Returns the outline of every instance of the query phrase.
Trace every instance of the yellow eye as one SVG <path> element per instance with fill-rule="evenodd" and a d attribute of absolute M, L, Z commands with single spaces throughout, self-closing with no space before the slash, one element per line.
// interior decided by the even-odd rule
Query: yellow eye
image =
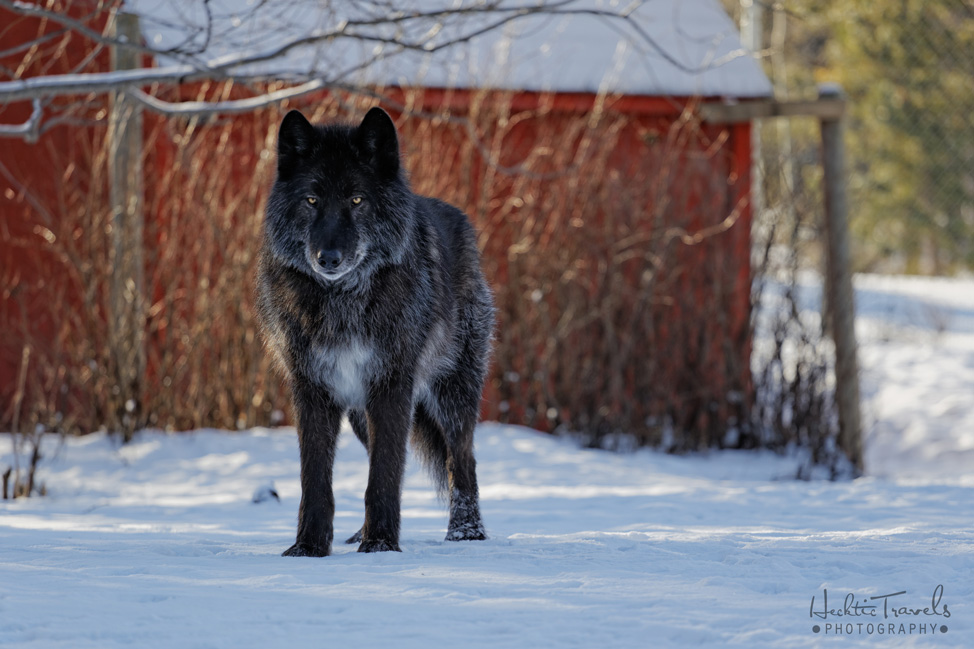
<path fill-rule="evenodd" d="M 317 203 L 317 198 L 312 196 L 310 196 L 306 199 L 309 204 L 314 205 Z"/>
<path fill-rule="evenodd" d="M 351 198 L 351 203 L 356 206 L 362 203 L 363 200 L 361 196 L 355 196 Z"/>

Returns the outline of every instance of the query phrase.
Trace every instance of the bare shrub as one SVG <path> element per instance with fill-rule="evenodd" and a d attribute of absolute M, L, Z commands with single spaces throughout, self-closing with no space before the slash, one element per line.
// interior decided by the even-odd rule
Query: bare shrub
<path fill-rule="evenodd" d="M 495 362 L 485 413 L 488 418 L 580 434 L 589 445 L 615 446 L 622 437 L 683 450 L 723 444 L 728 426 L 747 436 L 750 389 L 749 367 L 747 231 L 746 204 L 728 200 L 731 163 L 723 129 L 704 128 L 687 113 L 677 121 L 630 114 L 614 108 L 614 98 L 598 97 L 590 112 L 582 114 L 557 109 L 554 96 L 519 107 L 516 94 L 474 93 L 462 123 L 444 128 L 447 118 L 403 121 L 417 190 L 443 197 L 465 207 L 477 223 L 488 277 L 493 281 L 499 313 Z M 406 98 L 407 107 L 423 106 L 424 97 L 420 92 Z"/>
<path fill-rule="evenodd" d="M 484 410 L 488 418 L 580 434 L 592 445 L 613 446 L 623 436 L 677 450 L 747 442 L 750 393 L 748 318 L 747 207 L 731 179 L 736 173 L 724 129 L 703 126 L 687 112 L 677 121 L 615 110 L 613 98 L 600 96 L 587 114 L 560 110 L 551 96 L 526 104 L 511 93 L 473 92 L 459 113 L 446 102 L 418 91 L 400 93 L 398 119 L 414 189 L 461 205 L 478 225 L 486 272 L 493 283 L 499 315 L 493 371 Z M 266 194 L 274 175 L 274 145 L 283 107 L 242 118 L 147 119 L 144 164 L 146 181 L 144 241 L 147 361 L 139 425 L 183 429 L 211 426 L 230 428 L 270 424 L 287 400 L 263 353 L 252 315 L 252 276 Z M 53 209 L 53 239 L 33 239 L 37 254 L 50 255 L 72 275 L 70 300 L 45 300 L 44 318 L 59 323 L 53 352 L 37 361 L 61 399 L 36 402 L 37 416 L 56 419 L 54 428 L 74 430 L 125 429 L 126 404 L 112 401 L 118 385 L 105 330 L 109 273 L 104 188 L 98 181 L 107 153 L 98 135 L 94 136 L 89 183 L 65 178 L 65 205 L 85 201 L 84 208 Z M 357 119 L 373 98 L 330 93 L 303 107 L 315 120 Z M 233 96 L 229 86 L 202 84 L 194 90 L 200 100 Z"/>
<path fill-rule="evenodd" d="M 285 406 L 262 351 L 253 314 L 253 276 L 261 229 L 263 204 L 272 179 L 274 158 L 266 153 L 272 145 L 275 131 L 267 126 L 271 120 L 262 115 L 251 121 L 160 120 L 153 129 L 155 157 L 147 160 L 148 177 L 146 204 L 146 274 L 150 305 L 147 317 L 148 382 L 157 388 L 144 396 L 149 425 L 181 430 L 209 426 L 234 429 L 275 423 L 276 411 Z"/>
<path fill-rule="evenodd" d="M 837 479 L 855 475 L 855 469 L 838 446 L 839 426 L 835 397 L 834 343 L 824 334 L 826 313 L 821 284 L 808 261 L 814 256 L 817 215 L 816 188 L 802 187 L 787 189 L 786 210 L 770 210 L 760 219 L 754 235 L 758 249 L 753 297 L 752 325 L 755 346 L 752 361 L 756 389 L 752 417 L 754 434 L 758 445 L 780 452 L 796 453 L 801 457 L 795 478 L 808 479 L 816 476 Z M 767 173 L 773 184 L 790 165 L 780 164 L 769 165 Z"/>

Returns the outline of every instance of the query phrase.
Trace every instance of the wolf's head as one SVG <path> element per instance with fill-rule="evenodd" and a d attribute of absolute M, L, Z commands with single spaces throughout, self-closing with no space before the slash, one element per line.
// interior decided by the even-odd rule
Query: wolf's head
<path fill-rule="evenodd" d="M 398 140 L 394 124 L 388 114 L 378 107 L 370 110 L 359 126 L 338 125 L 312 126 L 300 112 L 293 110 L 286 115 L 280 127 L 278 142 L 278 176 L 268 202 L 265 226 L 270 251 L 278 260 L 327 283 L 360 279 L 382 264 L 400 262 L 409 240 L 412 215 L 412 196 L 400 167 Z"/>

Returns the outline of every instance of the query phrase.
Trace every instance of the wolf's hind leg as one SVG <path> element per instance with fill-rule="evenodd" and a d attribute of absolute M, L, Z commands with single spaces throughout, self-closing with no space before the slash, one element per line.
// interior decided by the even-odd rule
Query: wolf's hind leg
<path fill-rule="evenodd" d="M 354 433 L 357 438 L 368 451 L 369 447 L 369 440 L 367 419 L 364 412 L 360 410 L 350 410 L 347 415 L 349 422 Z"/>
<path fill-rule="evenodd" d="M 458 398 L 458 384 L 448 381 L 437 385 L 437 419 L 427 416 L 427 421 L 421 421 L 417 416 L 417 427 L 431 440 L 439 440 L 439 446 L 428 442 L 439 451 L 437 467 L 431 460 L 431 469 L 441 488 L 446 490 L 449 498 L 450 514 L 446 541 L 485 540 L 487 536 L 481 519 L 473 440 L 479 405 L 479 392 L 466 398 Z"/>
<path fill-rule="evenodd" d="M 483 540 L 487 538 L 480 514 L 478 488 L 476 474 L 476 464 L 473 452 L 473 434 L 474 422 L 471 421 L 465 430 L 458 431 L 457 439 L 448 446 L 447 468 L 450 493 L 450 514 L 446 540 L 452 541 L 467 540 Z"/>

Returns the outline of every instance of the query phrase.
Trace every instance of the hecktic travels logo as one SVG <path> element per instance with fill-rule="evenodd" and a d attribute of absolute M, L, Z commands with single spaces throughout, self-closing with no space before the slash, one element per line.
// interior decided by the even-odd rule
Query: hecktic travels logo
<path fill-rule="evenodd" d="M 812 632 L 828 635 L 935 635 L 947 633 L 949 629 L 945 622 L 952 615 L 944 598 L 944 585 L 937 585 L 929 599 L 915 599 L 905 590 L 858 599 L 852 592 L 839 600 L 833 595 L 830 602 L 828 590 L 824 588 L 820 598 L 812 596 L 808 614 L 815 621 Z"/>

